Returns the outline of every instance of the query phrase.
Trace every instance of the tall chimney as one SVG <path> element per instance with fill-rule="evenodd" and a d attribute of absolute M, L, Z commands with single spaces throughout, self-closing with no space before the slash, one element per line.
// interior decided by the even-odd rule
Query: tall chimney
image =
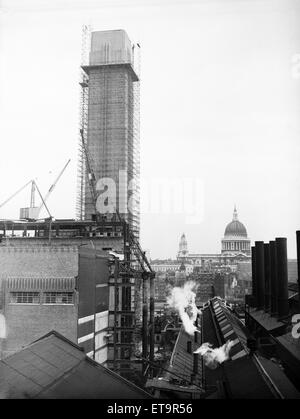
<path fill-rule="evenodd" d="M 150 323 L 151 327 L 150 332 L 150 361 L 154 363 L 154 346 L 155 326 L 154 318 L 155 298 L 155 291 L 154 282 L 155 274 L 150 274 Z"/>
<path fill-rule="evenodd" d="M 252 296 L 254 300 L 254 306 L 257 306 L 257 290 L 256 271 L 256 259 L 255 250 L 255 246 L 252 246 L 251 249 L 251 253 L 252 257 L 251 262 L 252 260 Z"/>
<path fill-rule="evenodd" d="M 187 352 L 191 354 L 192 352 L 192 342 L 191 341 L 187 341 Z"/>
<path fill-rule="evenodd" d="M 256 264 L 255 275 L 257 283 L 257 308 L 259 309 L 263 309 L 264 307 L 265 295 L 265 280 L 264 259 L 264 242 L 262 241 L 256 241 L 255 244 L 255 256 Z"/>
<path fill-rule="evenodd" d="M 271 315 L 275 316 L 276 315 L 278 314 L 278 290 L 277 269 L 277 260 L 276 245 L 275 241 L 271 241 L 269 242 L 270 250 L 270 266 L 271 294 Z"/>
<path fill-rule="evenodd" d="M 268 312 L 270 309 L 270 289 L 271 285 L 270 274 L 270 248 L 269 243 L 265 243 L 264 246 L 264 260 L 265 280 L 265 305 L 264 303 L 265 312 Z"/>
<path fill-rule="evenodd" d="M 198 374 L 198 353 L 194 353 L 193 356 L 193 372 L 194 374 Z"/>
<path fill-rule="evenodd" d="M 297 244 L 297 257 L 298 275 L 298 292 L 299 308 L 300 310 L 300 231 L 298 231 L 296 232 Z"/>
<path fill-rule="evenodd" d="M 142 273 L 142 280 L 143 302 L 143 307 L 142 328 L 142 352 L 144 360 L 147 359 L 148 353 L 148 280 L 147 282 L 148 277 L 147 274 Z M 146 366 L 145 361 L 143 365 L 145 371 Z"/>
<path fill-rule="evenodd" d="M 276 242 L 277 263 L 278 263 L 277 267 L 278 277 L 278 313 L 279 317 L 283 317 L 289 315 L 288 291 L 288 272 L 287 249 L 287 238 L 276 238 L 275 242 Z"/>

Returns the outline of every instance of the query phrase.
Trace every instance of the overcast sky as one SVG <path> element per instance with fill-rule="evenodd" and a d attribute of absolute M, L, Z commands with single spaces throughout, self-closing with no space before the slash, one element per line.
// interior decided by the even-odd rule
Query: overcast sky
<path fill-rule="evenodd" d="M 55 218 L 75 218 L 77 151 L 79 120 L 79 70 L 81 51 L 81 24 L 91 24 L 94 30 L 125 29 L 132 41 L 140 42 L 142 53 L 141 111 L 141 174 L 144 179 L 163 178 L 184 178 L 200 179 L 204 186 L 203 203 L 205 216 L 200 224 L 187 224 L 185 215 L 159 214 L 141 214 L 141 245 L 151 251 L 151 257 L 176 257 L 180 235 L 185 231 L 190 252 L 219 252 L 221 239 L 227 223 L 231 221 L 235 202 L 241 219 L 245 225 L 252 240 L 271 240 L 278 236 L 288 237 L 289 257 L 295 257 L 295 231 L 300 228 L 300 77 L 292 66 L 300 53 L 300 2 L 296 0 L 197 0 L 110 0 L 84 1 L 0 0 L 1 9 L 0 34 L 0 112 L 1 126 L 0 203 L 34 176 L 45 194 L 56 174 L 71 157 L 71 163 L 49 200 L 49 207 Z M 28 189 L 0 210 L 0 218 L 19 218 L 19 207 L 29 205 L 30 194 Z"/>

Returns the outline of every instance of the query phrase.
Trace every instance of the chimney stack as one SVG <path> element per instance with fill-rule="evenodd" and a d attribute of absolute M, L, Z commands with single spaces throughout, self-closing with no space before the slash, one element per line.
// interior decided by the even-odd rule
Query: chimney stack
<path fill-rule="evenodd" d="M 265 312 L 269 312 L 270 310 L 270 289 L 271 285 L 270 274 L 270 247 L 269 243 L 265 243 L 264 246 L 264 261 L 265 281 L 265 302 L 264 306 Z"/>
<path fill-rule="evenodd" d="M 271 241 L 269 242 L 270 250 L 270 273 L 271 287 L 270 291 L 271 295 L 271 315 L 275 317 L 278 313 L 278 289 L 277 268 L 277 260 L 276 245 L 275 241 Z"/>
<path fill-rule="evenodd" d="M 254 301 L 254 305 L 256 308 L 257 304 L 257 290 L 256 271 L 256 261 L 255 248 L 253 245 L 251 248 L 251 252 L 252 260 L 251 258 L 252 264 L 252 296 Z"/>
<path fill-rule="evenodd" d="M 255 262 L 256 260 L 255 267 L 256 265 L 255 272 L 255 276 L 257 284 L 257 308 L 260 309 L 264 309 L 265 299 L 265 280 L 264 257 L 264 242 L 262 241 L 256 241 L 255 244 Z"/>
<path fill-rule="evenodd" d="M 276 238 L 275 242 L 276 242 L 277 265 L 278 279 L 278 317 L 284 317 L 289 314 L 288 291 L 288 273 L 287 250 L 287 238 Z"/>
<path fill-rule="evenodd" d="M 143 274 L 142 279 L 142 300 L 143 304 L 142 313 L 142 354 L 144 359 L 147 359 L 148 353 L 148 299 L 148 276 L 145 274 Z M 145 370 L 147 365 L 144 361 L 143 368 L 145 372 Z"/>
<path fill-rule="evenodd" d="M 298 231 L 296 232 L 297 244 L 297 257 L 298 275 L 298 291 L 299 307 L 299 311 L 300 309 L 300 231 Z"/>
<path fill-rule="evenodd" d="M 194 374 L 198 374 L 198 353 L 194 353 L 193 356 L 193 372 Z"/>
<path fill-rule="evenodd" d="M 191 341 L 187 341 L 187 352 L 191 354 L 192 352 L 192 342 Z"/>

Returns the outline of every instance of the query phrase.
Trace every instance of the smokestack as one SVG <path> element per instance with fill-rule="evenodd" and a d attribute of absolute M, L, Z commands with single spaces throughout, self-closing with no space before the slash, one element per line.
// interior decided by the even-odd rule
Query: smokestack
<path fill-rule="evenodd" d="M 194 374 L 198 374 L 198 353 L 194 353 L 193 356 L 193 372 Z"/>
<path fill-rule="evenodd" d="M 270 285 L 271 287 L 270 280 L 270 248 L 269 243 L 265 243 L 264 246 L 264 260 L 265 280 L 265 302 L 264 307 L 266 313 L 270 310 Z"/>
<path fill-rule="evenodd" d="M 256 264 L 255 275 L 257 283 L 257 308 L 260 309 L 264 309 L 265 299 L 265 280 L 264 257 L 264 242 L 262 241 L 256 241 L 255 244 L 255 254 Z"/>
<path fill-rule="evenodd" d="M 192 352 L 192 342 L 191 341 L 187 341 L 187 352 L 191 354 Z"/>
<path fill-rule="evenodd" d="M 275 238 L 276 245 L 277 261 L 278 283 L 278 317 L 284 317 L 289 314 L 288 293 L 288 274 L 287 251 L 287 238 Z"/>
<path fill-rule="evenodd" d="M 150 278 L 150 323 L 151 327 L 150 332 L 150 361 L 153 362 L 154 360 L 154 333 L 155 329 L 154 318 L 154 306 L 155 294 L 154 281 L 155 275 L 151 273 Z"/>
<path fill-rule="evenodd" d="M 147 278 L 148 278 L 147 274 L 143 274 L 142 276 L 143 298 L 143 313 L 142 326 L 143 324 L 142 331 L 143 329 L 142 338 L 142 350 L 143 358 L 147 360 L 148 350 L 148 283 Z M 146 366 L 145 362 L 144 365 L 144 369 L 145 371 Z"/>
<path fill-rule="evenodd" d="M 270 269 L 271 291 L 271 315 L 274 316 L 278 314 L 278 290 L 277 269 L 277 260 L 276 245 L 275 241 L 271 241 L 269 242 L 270 250 Z"/>
<path fill-rule="evenodd" d="M 297 246 L 297 257 L 298 275 L 298 292 L 299 306 L 299 310 L 300 308 L 300 231 L 298 231 L 296 232 Z"/>
<path fill-rule="evenodd" d="M 251 248 L 251 253 L 252 257 L 251 262 L 252 260 L 252 295 L 254 302 L 254 307 L 258 306 L 257 305 L 257 290 L 256 271 L 256 261 L 255 248 L 253 245 Z"/>
<path fill-rule="evenodd" d="M 198 333 L 196 330 L 194 333 L 194 342 L 197 343 L 198 339 Z"/>

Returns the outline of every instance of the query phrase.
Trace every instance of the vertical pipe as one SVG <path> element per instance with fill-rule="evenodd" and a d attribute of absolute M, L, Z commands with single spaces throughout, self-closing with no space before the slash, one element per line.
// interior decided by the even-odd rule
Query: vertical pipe
<path fill-rule="evenodd" d="M 265 293 L 265 280 L 264 259 L 264 242 L 262 241 L 256 241 L 255 244 L 255 252 L 256 266 L 256 270 L 257 292 L 257 308 L 259 309 L 263 309 L 264 307 Z"/>
<path fill-rule="evenodd" d="M 298 275 L 298 289 L 299 309 L 300 311 L 300 231 L 298 231 L 296 232 L 297 246 L 297 257 Z"/>
<path fill-rule="evenodd" d="M 150 323 L 151 327 L 150 332 L 150 362 L 154 362 L 154 335 L 155 329 L 154 331 L 155 326 L 154 321 L 154 307 L 155 295 L 154 280 L 155 276 L 154 274 L 150 274 Z"/>
<path fill-rule="evenodd" d="M 198 355 L 199 354 L 195 353 L 193 355 L 193 372 L 194 374 L 198 374 Z"/>
<path fill-rule="evenodd" d="M 257 290 L 256 271 L 256 265 L 255 250 L 255 246 L 252 246 L 251 249 L 251 253 L 252 259 L 251 257 L 252 265 L 252 294 L 254 301 L 254 306 L 257 306 Z"/>
<path fill-rule="evenodd" d="M 276 245 L 275 241 L 271 241 L 269 242 L 270 250 L 270 281 L 271 289 L 270 287 L 271 299 L 271 315 L 277 315 L 278 311 L 277 297 L 278 293 L 277 268 L 277 262 Z"/>
<path fill-rule="evenodd" d="M 142 283 L 143 289 L 143 323 L 142 321 L 143 327 L 142 349 L 143 359 L 146 360 L 147 359 L 148 351 L 148 294 L 147 289 L 148 283 L 146 274 L 142 274 L 143 285 Z M 143 365 L 143 371 L 145 371 L 147 365 L 144 360 Z"/>
<path fill-rule="evenodd" d="M 270 247 L 269 243 L 265 243 L 264 246 L 264 259 L 265 279 L 265 301 L 264 308 L 267 313 L 270 309 Z"/>
<path fill-rule="evenodd" d="M 275 243 L 276 241 L 276 249 L 278 265 L 277 264 L 278 278 L 278 313 L 279 317 L 283 317 L 289 315 L 288 291 L 288 274 L 287 251 L 287 238 L 276 238 Z"/>
<path fill-rule="evenodd" d="M 117 350 L 118 331 L 117 326 L 118 328 L 118 314 L 117 314 L 119 303 L 119 290 L 118 286 L 119 268 L 119 260 L 117 259 L 115 260 L 114 271 L 114 329 L 113 327 L 114 332 L 113 341 L 114 353 L 114 357 L 113 364 L 115 372 L 117 368 L 118 348 Z"/>
<path fill-rule="evenodd" d="M 191 354 L 192 352 L 192 342 L 191 341 L 187 341 L 187 352 Z"/>

